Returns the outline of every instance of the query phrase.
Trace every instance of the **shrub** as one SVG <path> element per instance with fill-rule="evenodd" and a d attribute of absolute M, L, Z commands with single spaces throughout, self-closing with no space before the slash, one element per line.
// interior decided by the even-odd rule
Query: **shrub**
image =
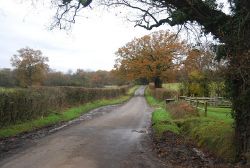
<path fill-rule="evenodd" d="M 149 89 L 152 89 L 150 90 L 155 89 L 154 83 L 149 83 Z"/>
<path fill-rule="evenodd" d="M 199 114 L 198 110 L 197 110 L 186 102 L 185 101 L 181 101 L 179 102 L 175 102 L 169 103 L 168 102 L 167 107 L 172 117 L 175 119 L 185 118 L 190 117 L 195 117 L 199 116 Z"/>

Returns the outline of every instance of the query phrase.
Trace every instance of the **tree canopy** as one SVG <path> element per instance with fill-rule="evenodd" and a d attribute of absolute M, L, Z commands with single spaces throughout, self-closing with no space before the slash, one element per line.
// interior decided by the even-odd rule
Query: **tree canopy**
<path fill-rule="evenodd" d="M 224 13 L 222 9 L 226 2 L 220 3 L 215 0 L 191 0 L 193 1 L 185 0 L 99 0 L 97 4 L 106 6 L 111 7 L 123 6 L 138 12 L 138 16 L 133 20 L 136 26 L 140 26 L 149 30 L 160 26 L 164 24 L 168 24 L 172 26 L 179 25 L 183 25 L 191 23 L 197 23 L 202 26 L 205 33 L 211 33 L 223 43 L 232 43 L 236 44 L 239 39 L 245 39 L 250 36 L 247 30 L 249 16 L 247 15 L 250 8 L 250 2 L 247 0 L 227 0 L 230 7 L 228 13 Z M 93 0 L 58 0 L 58 6 L 60 10 L 57 11 L 56 18 L 59 24 L 65 21 L 75 22 L 76 13 L 81 9 L 89 5 Z M 234 36 L 234 40 L 229 39 L 228 36 L 231 36 L 236 33 L 239 36 Z M 69 19 L 64 19 L 67 17 Z"/>
<path fill-rule="evenodd" d="M 167 72 L 173 70 L 178 64 L 185 53 L 186 49 L 185 43 L 179 40 L 176 35 L 167 31 L 159 31 L 153 33 L 149 35 L 146 35 L 140 38 L 137 38 L 132 41 L 128 43 L 123 47 L 119 48 L 116 53 L 117 57 L 115 68 L 126 78 L 130 80 L 143 78 L 147 78 L 149 81 L 153 81 L 155 83 L 155 87 L 161 87 L 161 82 L 166 76 Z"/>
<path fill-rule="evenodd" d="M 211 45 L 204 44 L 203 46 L 196 46 L 189 50 L 187 54 L 187 58 L 183 61 L 183 65 L 179 70 L 180 76 L 181 74 L 180 79 L 182 83 L 182 94 L 190 96 L 194 95 L 195 96 L 203 96 L 208 97 L 212 95 L 215 96 L 215 91 L 217 94 L 217 96 L 222 96 L 223 90 L 222 88 L 219 92 L 216 89 L 224 84 L 224 80 L 220 80 L 218 79 L 223 77 L 220 70 L 222 67 L 226 67 L 222 61 L 218 62 L 214 59 L 215 55 L 215 54 L 211 48 Z"/>
<path fill-rule="evenodd" d="M 43 56 L 41 51 L 39 50 L 35 50 L 27 47 L 21 49 L 17 51 L 18 53 L 11 58 L 11 64 L 16 68 L 17 72 L 17 77 L 20 85 L 24 87 L 31 86 L 34 84 L 41 84 L 41 82 L 45 79 L 47 71 L 48 71 L 49 67 L 47 63 L 45 62 L 48 62 L 48 57 Z"/>

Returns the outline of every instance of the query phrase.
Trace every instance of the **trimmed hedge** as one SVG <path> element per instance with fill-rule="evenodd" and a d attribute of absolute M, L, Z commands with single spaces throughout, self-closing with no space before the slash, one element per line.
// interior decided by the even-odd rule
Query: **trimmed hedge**
<path fill-rule="evenodd" d="M 94 88 L 72 87 L 39 87 L 24 89 L 16 89 L 9 91 L 0 91 L 0 127 L 2 127 L 19 122 L 25 121 L 45 116 L 56 111 L 59 111 L 66 107 L 73 106 L 90 102 L 101 99 L 108 99 L 117 97 L 126 94 L 129 87 L 127 86 L 111 89 Z"/>

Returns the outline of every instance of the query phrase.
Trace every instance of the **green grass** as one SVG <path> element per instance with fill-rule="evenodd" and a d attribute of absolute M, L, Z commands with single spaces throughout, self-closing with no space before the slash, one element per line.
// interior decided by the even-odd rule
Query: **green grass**
<path fill-rule="evenodd" d="M 225 122 L 232 123 L 233 123 L 234 120 L 233 119 L 231 113 L 231 108 L 220 108 L 212 107 L 208 107 L 208 109 L 207 113 L 208 117 L 212 117 L 211 118 L 220 120 Z"/>
<path fill-rule="evenodd" d="M 194 140 L 199 146 L 207 149 L 212 152 L 228 161 L 233 162 L 235 157 L 235 147 L 233 138 L 234 136 L 233 122 L 235 122 L 231 116 L 231 108 L 224 108 L 208 107 L 207 117 L 204 116 L 204 111 L 200 111 L 200 117 L 194 117 L 185 119 L 173 120 L 179 126 L 181 133 Z"/>
<path fill-rule="evenodd" d="M 146 93 L 146 98 L 149 104 L 157 108 L 152 114 L 152 121 L 153 129 L 155 133 L 156 137 L 161 136 L 163 132 L 167 131 L 171 131 L 175 133 L 179 133 L 191 139 L 199 145 L 199 146 L 208 150 L 230 162 L 233 162 L 235 157 L 235 147 L 233 137 L 234 139 L 234 130 L 232 126 L 234 121 L 231 116 L 231 108 L 222 108 L 208 107 L 208 111 L 207 113 L 208 117 L 204 117 L 204 111 L 200 111 L 200 117 L 191 117 L 174 120 L 173 119 L 168 111 L 165 110 L 164 102 L 160 102 L 156 100 L 150 95 L 148 89 Z"/>
<path fill-rule="evenodd" d="M 17 124 L 5 127 L 0 129 L 0 138 L 14 136 L 21 133 L 30 131 L 43 127 L 55 124 L 64 121 L 68 121 L 78 117 L 83 114 L 86 113 L 91 110 L 99 107 L 107 105 L 118 104 L 127 101 L 138 87 L 139 86 L 135 86 L 131 88 L 130 88 L 128 92 L 125 96 L 120 96 L 122 97 L 106 100 L 100 100 L 89 103 L 75 107 L 70 108 L 62 112 L 56 112 L 51 114 L 46 117 L 42 118 Z"/>
<path fill-rule="evenodd" d="M 165 109 L 161 108 L 158 108 L 154 111 L 156 112 L 152 114 L 152 118 L 153 118 L 152 120 L 154 123 L 167 121 L 172 119 L 171 118 L 171 117 L 169 113 L 167 113 Z"/>
<path fill-rule="evenodd" d="M 178 91 L 179 91 L 180 87 L 181 84 L 179 83 L 166 83 L 168 84 L 163 84 L 163 88 L 165 88 L 169 90 Z"/>
<path fill-rule="evenodd" d="M 11 92 L 15 90 L 15 88 L 10 88 L 0 87 L 0 93 L 3 92 Z"/>
<path fill-rule="evenodd" d="M 231 162 L 233 162 L 235 157 L 235 153 L 234 136 L 234 131 L 233 126 L 234 120 L 231 115 L 231 108 L 224 108 L 208 107 L 207 116 L 208 117 L 204 117 L 204 111 L 200 118 L 198 118 L 198 122 L 193 122 L 197 124 L 190 125 L 186 125 L 189 130 L 191 130 L 188 135 L 192 138 L 196 140 L 198 144 L 199 145 L 206 148 L 227 160 Z"/>
<path fill-rule="evenodd" d="M 164 109 L 162 108 L 157 108 L 152 114 L 152 122 L 153 128 L 157 136 L 162 136 L 160 135 L 166 131 L 170 131 L 178 134 L 179 133 L 179 129 L 176 124 L 172 121 L 170 114 Z"/>
<path fill-rule="evenodd" d="M 119 86 L 117 85 L 105 85 L 104 88 L 119 88 Z"/>
<path fill-rule="evenodd" d="M 194 118 L 182 119 L 173 121 L 180 127 L 181 133 L 190 138 L 194 140 L 198 145 L 199 146 L 209 150 L 210 151 L 227 160 L 233 162 L 235 154 L 235 148 L 233 140 L 234 135 L 234 131 L 232 127 L 232 123 L 228 123 L 227 121 L 220 120 L 208 117 L 192 117 Z"/>
<path fill-rule="evenodd" d="M 149 88 L 147 87 L 145 91 L 145 97 L 147 101 L 147 103 L 151 106 L 156 108 L 159 107 L 164 107 L 164 101 L 161 101 L 156 99 L 152 96 L 151 96 L 149 92 Z"/>
<path fill-rule="evenodd" d="M 152 123 L 154 132 L 156 136 L 157 137 L 161 137 L 162 133 L 167 132 L 165 131 L 170 131 L 178 134 L 179 133 L 179 129 L 175 123 L 173 122 L 171 117 L 169 113 L 165 110 L 165 106 L 164 101 L 161 101 L 157 100 L 149 94 L 149 90 L 147 87 L 145 94 L 146 99 L 149 105 L 155 107 L 155 109 L 152 114 Z"/>
<path fill-rule="evenodd" d="M 208 106 L 207 111 L 207 117 L 212 119 L 219 120 L 229 123 L 233 123 L 234 120 L 233 119 L 231 113 L 232 109 L 230 108 L 224 108 L 216 107 Z M 199 112 L 200 116 L 204 116 L 204 107 L 200 107 L 203 109 L 199 109 Z"/>

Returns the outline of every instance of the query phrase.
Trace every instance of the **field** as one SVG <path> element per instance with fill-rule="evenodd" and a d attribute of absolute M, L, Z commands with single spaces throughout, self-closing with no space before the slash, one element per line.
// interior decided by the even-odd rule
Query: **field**
<path fill-rule="evenodd" d="M 208 118 L 216 119 L 219 120 L 230 123 L 234 123 L 232 122 L 234 121 L 231 114 L 231 108 L 220 108 L 212 107 L 208 107 L 208 112 L 207 110 L 208 116 Z M 201 112 L 200 112 L 201 114 L 203 113 Z"/>
<path fill-rule="evenodd" d="M 163 88 L 164 88 L 175 91 L 179 91 L 181 83 L 165 83 L 164 85 L 163 83 Z"/>
<path fill-rule="evenodd" d="M 192 139 L 202 148 L 206 149 L 220 157 L 232 162 L 234 161 L 235 149 L 234 143 L 233 139 L 234 135 L 233 123 L 234 121 L 230 114 L 231 114 L 231 108 L 220 108 L 208 107 L 207 116 L 206 118 L 203 111 L 199 111 L 195 113 L 196 115 L 191 114 L 187 115 L 179 115 L 177 119 L 173 115 L 173 110 L 178 110 L 183 111 L 183 103 L 186 106 L 190 106 L 186 103 L 174 102 L 176 109 L 171 106 L 166 107 L 164 101 L 160 101 L 151 96 L 148 88 L 146 94 L 146 98 L 149 104 L 155 108 L 155 110 L 152 115 L 152 119 L 153 129 L 157 137 L 160 137 L 163 132 L 168 131 L 173 132 L 177 134 L 181 134 Z"/>

